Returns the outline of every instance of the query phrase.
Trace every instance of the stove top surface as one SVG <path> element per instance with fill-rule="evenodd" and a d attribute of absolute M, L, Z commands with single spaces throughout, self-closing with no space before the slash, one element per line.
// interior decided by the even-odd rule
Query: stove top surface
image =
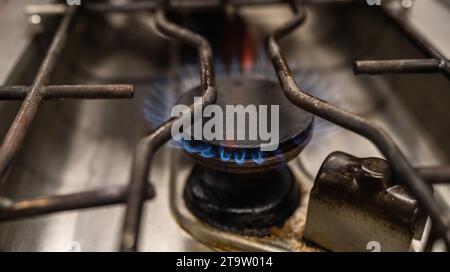
<path fill-rule="evenodd" d="M 131 172 L 132 154 L 139 139 L 158 124 L 150 122 L 143 112 L 146 100 L 159 88 L 155 82 L 184 72 L 185 66 L 177 57 L 182 51 L 177 43 L 170 43 L 160 37 L 154 29 L 154 16 L 146 12 L 138 12 L 132 15 L 112 14 L 101 20 L 87 16 L 80 19 L 52 79 L 53 84 L 84 83 L 131 83 L 135 85 L 135 97 L 129 100 L 68 100 L 44 101 L 24 144 L 6 179 L 0 180 L 0 190 L 3 195 L 16 199 L 46 195 L 63 194 L 111 186 L 127 185 Z M 398 76 L 354 76 L 352 61 L 361 56 L 379 57 L 394 54 L 393 46 L 406 57 L 422 56 L 382 15 L 367 8 L 355 15 L 335 13 L 334 7 L 323 6 L 311 6 L 309 19 L 301 29 L 282 42 L 297 81 L 302 82 L 313 95 L 358 114 L 384 127 L 393 137 L 412 165 L 438 165 L 448 162 L 448 147 L 444 147 L 445 136 L 438 131 L 448 122 L 441 117 L 446 108 L 440 100 L 447 96 L 448 83 L 442 75 Z M 0 251 L 115 251 L 118 247 L 124 212 L 123 205 L 112 206 L 65 212 L 9 222 L 0 223 Z M 205 251 L 210 249 L 180 227 L 173 202 L 171 174 L 174 158 L 180 158 L 180 177 L 184 172 L 184 183 L 194 162 L 182 150 L 167 144 L 156 153 L 150 179 L 156 191 L 156 197 L 146 203 L 142 222 L 140 247 L 141 251 Z M 331 152 L 339 150 L 361 157 L 382 157 L 378 150 L 368 140 L 319 118 L 315 118 L 312 138 L 299 156 L 289 163 L 289 167 L 302 181 L 307 194 L 322 163 Z M 35 73 L 23 67 L 35 67 L 43 52 L 40 43 L 45 43 L 45 30 L 41 40 L 26 39 L 0 65 L 0 80 L 9 85 L 30 81 Z M 291 17 L 290 9 L 282 6 L 241 8 L 240 13 L 251 31 L 260 40 Z M 15 102 L 0 102 L 0 134 L 5 134 L 20 104 Z M 276 80 L 276 75 L 268 60 L 263 57 L 254 72 L 270 80 Z M 0 21 L 8 19 L 1 14 L 21 11 L 23 7 L 15 1 L 0 1 Z M 175 93 L 179 95 L 188 91 L 198 84 L 197 78 L 188 76 Z M 304 208 L 299 220 L 293 223 L 304 227 Z M 437 188 L 444 197 L 450 193 L 447 187 Z M 423 113 L 414 113 L 423 109 L 421 105 L 433 105 Z M 22 53 L 27 46 L 38 49 Z M 16 54 L 15 65 L 11 64 L 12 54 Z M 416 240 L 414 247 L 419 250 L 421 245 Z M 423 93 L 425 87 L 435 90 Z M 365 24 L 354 25 L 355 19 Z M 6 71 L 6 67 L 13 67 L 15 71 Z M 35 1 L 24 1 L 22 6 Z"/>

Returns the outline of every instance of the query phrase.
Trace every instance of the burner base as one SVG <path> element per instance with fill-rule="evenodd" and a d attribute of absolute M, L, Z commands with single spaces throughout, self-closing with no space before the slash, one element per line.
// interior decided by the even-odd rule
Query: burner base
<path fill-rule="evenodd" d="M 284 166 L 264 172 L 249 174 L 237 174 L 221 172 L 196 165 L 191 173 L 184 190 L 184 199 L 187 207 L 197 218 L 210 225 L 222 230 L 252 236 L 265 236 L 270 235 L 272 227 L 281 227 L 286 220 L 291 216 L 300 204 L 300 190 L 294 176 L 288 167 Z"/>

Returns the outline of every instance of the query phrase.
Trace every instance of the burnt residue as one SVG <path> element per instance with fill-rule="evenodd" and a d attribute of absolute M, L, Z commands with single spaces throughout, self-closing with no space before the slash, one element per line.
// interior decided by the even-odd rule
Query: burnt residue
<path fill-rule="evenodd" d="M 217 171 L 196 165 L 193 170 L 184 189 L 184 198 L 186 205 L 192 213 L 202 221 L 219 229 L 238 233 L 243 235 L 258 236 L 270 235 L 272 227 L 281 227 L 285 221 L 289 218 L 300 204 L 300 190 L 291 171 L 285 166 L 261 173 L 245 174 L 237 174 Z"/>

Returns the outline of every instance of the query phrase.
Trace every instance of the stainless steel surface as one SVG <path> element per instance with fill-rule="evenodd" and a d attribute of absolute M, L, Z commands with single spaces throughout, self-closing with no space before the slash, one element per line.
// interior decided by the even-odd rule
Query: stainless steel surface
<path fill-rule="evenodd" d="M 431 1 L 415 0 L 410 8 L 406 8 L 401 5 L 401 1 L 392 1 L 384 7 L 394 13 L 399 13 L 405 21 L 411 25 L 417 32 L 424 36 L 425 39 L 430 42 L 448 59 L 450 58 L 450 30 L 448 26 L 448 19 L 450 16 L 449 0 L 433 0 Z"/>
<path fill-rule="evenodd" d="M 26 14 L 24 12 L 25 6 L 36 2 L 35 0 L 22 0 L 18 1 L 0 0 L 0 12 L 1 16 L 0 33 L 1 37 L 0 48 L 0 84 L 4 83 L 11 71 L 12 67 L 15 67 L 17 61 L 24 52 L 33 34 L 29 25 Z M 51 0 L 43 0 L 42 3 L 47 3 Z"/>
<path fill-rule="evenodd" d="M 112 185 L 126 185 L 130 174 L 132 153 L 140 137 L 146 134 L 151 127 L 142 114 L 142 104 L 152 90 L 154 78 L 172 73 L 167 43 L 153 31 L 149 31 L 148 22 L 152 22 L 152 15 L 140 14 L 139 20 L 114 14 L 104 21 L 92 18 L 82 18 L 51 83 L 56 84 L 81 83 L 136 83 L 136 94 L 134 99 L 127 101 L 45 101 L 21 152 L 7 178 L 0 182 L 1 195 L 16 198 L 61 193 L 70 193 Z M 298 67 L 298 77 L 318 89 L 318 96 L 347 109 L 361 114 L 384 127 L 389 131 L 413 165 L 431 166 L 446 162 L 450 159 L 447 141 L 449 122 L 445 117 L 449 83 L 440 75 L 392 76 L 374 77 L 353 75 L 351 64 L 356 55 L 384 58 L 398 54 L 415 59 L 422 56 L 382 15 L 368 7 L 361 13 L 351 11 L 335 12 L 325 6 L 314 8 L 306 26 L 282 42 L 290 62 Z M 79 244 L 83 251 L 117 251 L 124 207 L 116 206 L 79 211 L 73 211 L 0 224 L 0 251 L 66 251 Z M 151 178 L 156 190 L 156 198 L 145 205 L 145 212 L 142 222 L 142 251 L 208 250 L 188 235 L 177 225 L 169 206 L 169 175 L 172 159 L 168 154 L 182 152 L 167 146 L 156 153 Z M 341 150 L 360 157 L 381 156 L 368 140 L 318 119 L 318 128 L 312 140 L 299 157 L 303 166 L 304 178 L 315 175 L 324 158 L 332 151 Z M 282 7 L 252 8 L 240 11 L 257 34 L 266 34 L 290 18 L 290 11 Z M 16 106 L 0 102 L 0 131 L 2 135 L 11 122 L 11 114 L 16 111 Z M 29 71 L 20 69 L 24 65 L 18 65 L 15 70 L 26 78 Z M 273 69 L 262 70 L 274 78 Z M 421 101 L 432 105 L 424 111 Z M 448 188 L 444 186 L 440 191 L 450 196 Z M 11 61 L 8 54 L 3 60 Z M 119 47 L 117 40 L 123 42 Z M 358 20 L 358 25 L 351 21 Z"/>

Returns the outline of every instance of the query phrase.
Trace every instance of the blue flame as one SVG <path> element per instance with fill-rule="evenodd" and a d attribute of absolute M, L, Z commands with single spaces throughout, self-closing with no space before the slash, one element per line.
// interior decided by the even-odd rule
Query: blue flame
<path fill-rule="evenodd" d="M 252 159 L 255 163 L 259 165 L 263 164 L 264 161 L 262 152 L 261 151 L 257 151 L 259 152 L 252 153 L 251 158 L 252 156 Z"/>
<path fill-rule="evenodd" d="M 220 151 L 220 158 L 221 160 L 226 162 L 230 160 L 231 159 L 231 155 L 224 149 L 222 148 Z"/>
<path fill-rule="evenodd" d="M 192 141 L 183 140 L 176 142 L 177 146 L 182 148 L 187 152 L 193 154 L 197 154 L 205 158 L 216 158 L 221 160 L 225 162 L 235 163 L 241 165 L 247 162 L 253 162 L 259 165 L 265 164 L 264 157 L 272 155 L 273 152 L 267 152 L 268 154 L 259 150 L 233 149 L 228 149 L 221 147 L 216 147 L 200 141 Z"/>
<path fill-rule="evenodd" d="M 245 162 L 246 156 L 246 152 L 245 150 L 241 150 L 239 151 L 234 153 L 234 158 L 235 162 L 239 165 L 241 165 Z"/>
<path fill-rule="evenodd" d="M 212 148 L 210 147 L 208 148 L 207 149 L 200 152 L 201 156 L 205 157 L 206 158 L 211 158 L 215 157 L 215 155 L 212 151 Z"/>
<path fill-rule="evenodd" d="M 166 77 L 162 77 L 154 81 L 143 106 L 142 112 L 152 127 L 157 127 L 169 118 L 171 110 L 182 93 L 178 90 L 188 91 L 198 86 L 200 82 L 197 64 L 187 64 L 176 70 L 175 80 L 171 81 Z M 178 142 L 171 140 L 168 145 L 171 147 L 183 149 L 190 153 L 194 153 L 206 158 L 217 158 L 225 162 L 241 164 L 247 161 L 251 161 L 259 165 L 264 164 L 265 158 L 270 156 L 274 156 L 279 160 L 285 161 L 284 155 L 280 151 L 276 152 L 263 152 L 259 150 L 238 150 L 228 149 L 221 147 L 213 147 L 204 143 L 193 143 L 185 141 Z M 346 102 L 345 95 L 342 94 L 344 90 L 340 90 L 338 84 L 324 80 L 319 71 L 313 69 L 295 66 L 295 64 L 290 64 L 295 79 L 306 92 L 328 102 L 338 106 L 345 106 Z M 308 145 L 315 145 L 333 137 L 340 129 L 340 128 L 320 118 L 316 117 L 314 123 L 314 135 Z M 245 71 L 245 77 L 262 78 L 277 81 L 271 62 L 267 58 L 261 57 L 256 60 L 251 71 Z M 231 67 L 226 68 L 219 55 L 214 64 L 217 77 L 223 77 L 231 79 L 241 75 L 244 71 L 240 71 L 239 59 L 232 59 L 231 63 Z M 295 145 L 300 143 L 304 140 L 300 137 L 294 140 Z M 261 48 L 261 52 L 260 56 L 264 55 L 264 48 Z M 172 84 L 176 81 L 176 85 Z"/>

